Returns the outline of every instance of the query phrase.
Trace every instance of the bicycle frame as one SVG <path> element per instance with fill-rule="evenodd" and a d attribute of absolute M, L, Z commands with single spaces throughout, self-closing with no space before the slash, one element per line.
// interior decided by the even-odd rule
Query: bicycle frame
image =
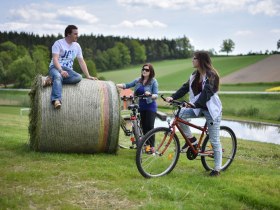
<path fill-rule="evenodd" d="M 187 138 L 179 124 L 180 123 L 182 123 L 189 126 L 197 129 L 203 132 L 200 134 L 199 141 L 197 147 L 198 148 L 200 148 L 200 146 L 203 140 L 204 135 L 206 134 L 208 130 L 206 121 L 204 125 L 205 126 L 198 126 L 184 120 L 178 117 L 176 117 L 173 122 L 172 124 L 174 130 L 177 127 L 179 131 L 187 143 L 189 147 L 190 147 L 192 151 L 195 155 L 198 154 L 198 150 L 194 148 L 194 147 L 188 138 Z"/>
<path fill-rule="evenodd" d="M 166 150 L 171 142 L 175 133 L 176 129 L 177 128 L 185 140 L 188 145 L 191 149 L 194 155 L 198 155 L 199 153 L 199 149 L 203 141 L 203 138 L 205 134 L 207 134 L 208 129 L 207 124 L 207 122 L 205 122 L 204 126 L 198 126 L 194 124 L 184 120 L 179 117 L 179 114 L 181 110 L 181 106 L 179 106 L 179 107 L 176 114 L 175 113 L 175 117 L 173 121 L 169 127 L 172 132 L 170 137 L 169 140 L 165 146 L 165 147 L 164 151 L 163 149 L 160 155 L 163 155 Z M 189 139 L 187 138 L 182 129 L 179 123 L 181 123 L 189 126 L 201 131 L 202 133 L 200 134 L 199 141 L 197 147 L 197 149 L 193 146 Z M 159 147 L 159 150 L 165 141 L 165 139 L 164 139 Z"/>
<path fill-rule="evenodd" d="M 129 121 L 131 122 L 131 126 L 132 126 L 131 130 L 127 129 L 127 127 L 123 124 L 121 124 L 121 127 L 126 135 L 126 136 L 130 136 L 130 140 L 132 144 L 130 147 L 130 148 L 134 148 L 134 145 L 139 143 L 140 139 L 143 134 L 142 129 L 140 123 L 140 115 L 138 112 L 139 105 L 135 103 L 135 99 L 138 98 L 146 98 L 150 96 L 142 95 L 138 95 L 140 96 L 124 96 L 120 99 L 123 100 L 131 100 L 132 104 L 130 104 L 127 109 L 131 111 Z"/>
<path fill-rule="evenodd" d="M 178 110 L 174 111 L 174 119 L 172 122 L 168 122 L 169 127 L 158 127 L 151 130 L 143 136 L 137 149 L 136 156 L 136 162 L 137 168 L 141 175 L 146 178 L 159 177 L 170 173 L 175 167 L 179 159 L 180 154 L 182 151 L 180 148 L 180 141 L 176 129 L 178 129 L 187 144 L 186 158 L 193 161 L 198 156 L 200 156 L 201 163 L 206 170 L 215 170 L 216 164 L 214 157 L 214 150 L 209 135 L 209 131 L 206 120 L 205 125 L 201 126 L 192 123 L 179 117 L 179 114 L 182 108 L 188 102 L 182 102 L 173 100 L 168 102 L 173 106 L 178 108 Z M 220 170 L 224 171 L 231 165 L 236 153 L 237 143 L 235 135 L 231 128 L 224 126 L 220 126 L 219 132 L 219 136 L 222 147 L 221 165 Z M 194 144 L 184 133 L 182 125 L 185 125 L 191 127 L 199 131 L 200 135 L 198 144 Z M 151 150 L 149 142 L 154 139 L 154 146 Z M 165 102 L 165 97 L 161 96 Z"/>

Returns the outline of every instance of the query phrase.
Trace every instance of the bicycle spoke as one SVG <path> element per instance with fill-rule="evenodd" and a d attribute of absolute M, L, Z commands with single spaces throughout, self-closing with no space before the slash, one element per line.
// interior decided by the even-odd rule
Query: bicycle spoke
<path fill-rule="evenodd" d="M 233 160 L 235 156 L 237 144 L 235 135 L 231 129 L 227 127 L 223 126 L 221 126 L 220 131 L 220 140 L 222 147 L 222 166 L 221 170 L 225 170 L 229 167 Z M 211 145 L 209 138 L 209 136 L 207 136 L 204 141 L 203 146 L 202 144 L 201 160 L 203 165 L 206 170 L 212 170 L 214 169 L 214 152 Z M 213 155 L 210 156 L 205 154 L 210 153 L 210 151 Z"/>
<path fill-rule="evenodd" d="M 168 128 L 155 128 L 147 134 L 143 138 L 139 148 L 137 149 L 136 160 L 137 167 L 139 171 L 143 176 L 148 178 L 162 176 L 172 171 L 176 164 L 178 160 L 179 154 L 179 141 L 176 135 L 171 140 L 168 134 Z M 146 151 L 146 148 L 152 141 L 154 145 L 151 145 L 151 151 Z"/>

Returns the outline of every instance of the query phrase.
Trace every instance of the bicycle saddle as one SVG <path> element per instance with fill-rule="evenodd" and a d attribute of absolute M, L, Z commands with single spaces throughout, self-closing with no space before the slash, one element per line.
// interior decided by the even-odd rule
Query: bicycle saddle
<path fill-rule="evenodd" d="M 137 104 L 132 104 L 128 106 L 129 111 L 130 110 L 134 109 L 138 109 L 139 107 L 139 105 Z"/>

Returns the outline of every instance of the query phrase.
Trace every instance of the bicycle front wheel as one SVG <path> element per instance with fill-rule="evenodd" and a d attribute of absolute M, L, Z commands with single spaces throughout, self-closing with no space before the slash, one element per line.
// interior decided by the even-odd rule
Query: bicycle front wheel
<path fill-rule="evenodd" d="M 223 171 L 227 169 L 231 164 L 234 159 L 236 153 L 237 145 L 237 141 L 234 133 L 230 128 L 225 126 L 221 126 L 220 129 L 220 140 L 222 148 L 222 165 L 221 170 Z M 210 142 L 209 135 L 207 135 L 203 143 L 201 151 L 201 156 L 202 154 L 201 160 L 203 167 L 207 170 L 214 170 L 214 152 L 212 146 Z"/>
<path fill-rule="evenodd" d="M 160 128 L 155 128 L 151 130 L 146 134 L 142 137 L 139 147 L 137 148 L 136 159 L 136 163 L 138 170 L 144 178 L 159 177 L 165 175 L 169 173 L 173 170 L 177 163 L 179 157 L 180 151 L 180 144 L 177 136 L 174 132 L 174 137 L 171 137 L 171 129 L 164 127 L 158 127 Z"/>

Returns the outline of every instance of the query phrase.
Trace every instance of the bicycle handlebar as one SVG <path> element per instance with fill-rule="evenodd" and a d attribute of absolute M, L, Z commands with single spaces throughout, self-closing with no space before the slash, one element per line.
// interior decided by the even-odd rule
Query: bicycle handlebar
<path fill-rule="evenodd" d="M 161 95 L 161 98 L 166 102 L 172 105 L 183 106 L 183 107 L 186 105 L 183 105 L 187 102 L 183 101 L 179 101 L 175 100 L 170 101 L 166 101 L 166 97 L 165 99 L 163 95 Z"/>
<path fill-rule="evenodd" d="M 165 100 L 167 99 L 162 96 L 164 95 L 161 95 L 161 98 L 166 102 L 172 105 L 180 106 L 185 107 L 187 106 L 184 104 L 188 104 L 190 106 L 188 107 L 195 108 L 193 105 L 193 104 L 190 103 L 185 101 L 181 101 L 173 100 L 168 102 L 168 101 Z"/>
<path fill-rule="evenodd" d="M 143 94 L 142 95 L 138 95 L 132 96 L 134 95 L 126 96 L 125 95 L 121 97 L 121 100 L 127 101 L 125 100 L 131 99 L 131 100 L 136 98 L 145 99 L 152 96 L 152 94 L 147 95 Z"/>

